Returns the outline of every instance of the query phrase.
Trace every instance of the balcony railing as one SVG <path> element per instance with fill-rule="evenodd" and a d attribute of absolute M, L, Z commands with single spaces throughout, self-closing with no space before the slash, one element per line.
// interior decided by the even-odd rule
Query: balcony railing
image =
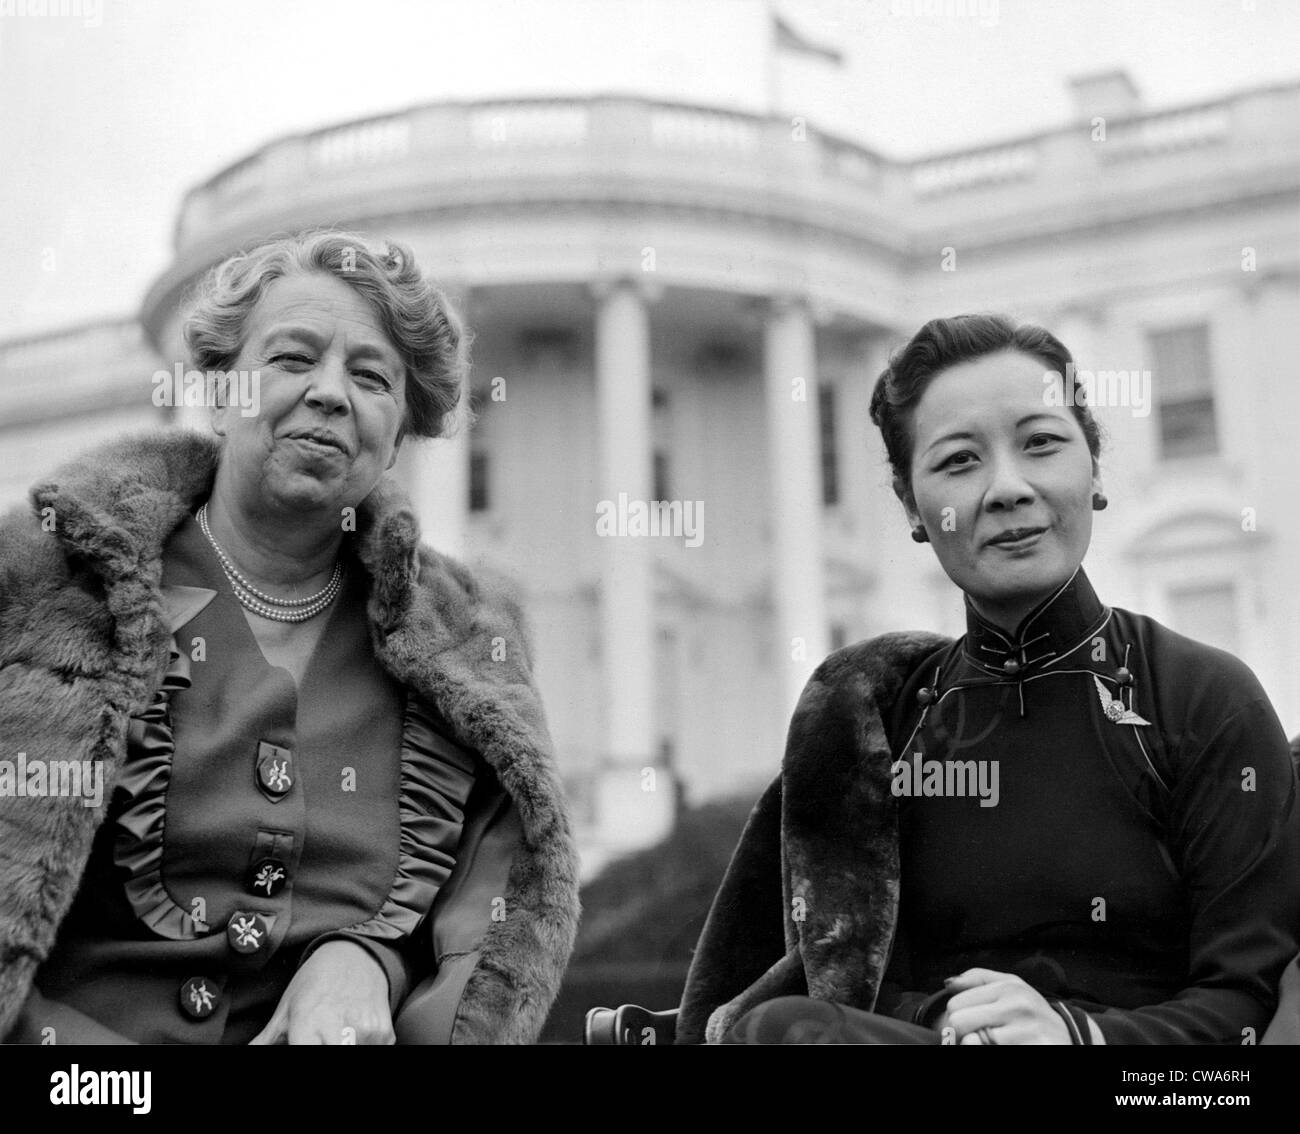
<path fill-rule="evenodd" d="M 1038 169 L 1039 151 L 1036 141 L 941 158 L 912 166 L 911 185 L 915 193 L 921 197 L 978 186 L 1032 178 Z"/>
<path fill-rule="evenodd" d="M 382 170 L 401 170 L 401 176 L 449 185 L 483 179 L 498 171 L 516 178 L 528 176 L 530 155 L 535 155 L 532 170 L 544 177 L 561 153 L 571 153 L 583 172 L 599 176 L 610 162 L 687 179 L 707 167 L 711 177 L 731 175 L 737 184 L 755 181 L 756 162 L 767 161 L 766 171 L 806 176 L 805 156 L 811 151 L 821 177 L 851 189 L 877 182 L 884 163 L 867 148 L 809 129 L 796 148 L 788 122 L 734 111 L 629 98 L 507 100 L 468 104 L 435 104 L 276 141 L 219 173 L 186 195 L 178 222 L 177 243 L 181 248 L 257 206 L 260 194 L 270 209 L 277 200 L 342 184 L 348 178 Z"/>
<path fill-rule="evenodd" d="M 468 186 L 501 183 L 525 192 L 529 178 L 564 180 L 577 191 L 594 179 L 695 181 L 741 192 L 761 185 L 810 199 L 867 209 L 877 197 L 904 206 L 980 193 L 1006 186 L 1030 186 L 1045 204 L 1119 161 L 1132 165 L 1193 148 L 1274 149 L 1278 140 L 1293 153 L 1299 141 L 1300 84 L 1247 92 L 1214 102 L 1111 121 L 1103 141 L 1088 120 L 1026 138 L 907 162 L 889 161 L 864 146 L 809 128 L 796 138 L 788 119 L 632 97 L 512 100 L 433 104 L 279 140 L 220 172 L 185 196 L 176 241 L 182 247 L 210 233 L 238 227 L 252 209 L 274 213 L 278 205 L 348 191 L 383 194 L 389 187 L 425 187 L 454 194 Z"/>
<path fill-rule="evenodd" d="M 586 106 L 544 105 L 540 106 L 508 105 L 474 108 L 469 114 L 469 136 L 473 147 L 484 149 L 518 146 L 531 148 L 580 146 L 588 141 L 589 117 Z"/>
<path fill-rule="evenodd" d="M 1232 109 L 1231 104 L 1222 103 L 1213 105 L 1169 112 L 1114 124 L 1108 129 L 1105 143 L 1098 148 L 1098 157 L 1104 160 L 1117 160 L 1148 156 L 1193 148 L 1223 144 L 1229 141 L 1232 128 Z"/>
<path fill-rule="evenodd" d="M 85 366 L 88 358 L 117 358 L 130 353 L 145 350 L 142 329 L 135 319 L 77 326 L 38 336 L 30 336 L 0 342 L 0 376 L 28 374 L 32 372 Z"/>
<path fill-rule="evenodd" d="M 308 148 L 308 161 L 316 169 L 346 168 L 355 165 L 369 165 L 406 158 L 410 149 L 410 123 L 407 118 L 398 117 L 370 121 L 326 130 L 311 136 Z"/>

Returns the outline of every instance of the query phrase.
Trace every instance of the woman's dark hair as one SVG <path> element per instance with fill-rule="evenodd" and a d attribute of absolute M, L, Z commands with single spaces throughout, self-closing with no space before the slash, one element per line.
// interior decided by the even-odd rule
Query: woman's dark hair
<path fill-rule="evenodd" d="M 1074 374 L 1072 357 L 1068 349 L 1046 329 L 1032 324 L 1016 324 L 1005 316 L 994 314 L 968 314 L 930 320 L 894 355 L 876 382 L 870 405 L 870 417 L 881 430 L 893 474 L 911 493 L 912 414 L 933 376 L 957 364 L 1007 350 L 1023 352 L 1040 360 L 1047 369 L 1074 380 L 1073 412 L 1082 430 L 1094 462 L 1100 458 L 1101 431 L 1084 399 L 1085 392 Z"/>

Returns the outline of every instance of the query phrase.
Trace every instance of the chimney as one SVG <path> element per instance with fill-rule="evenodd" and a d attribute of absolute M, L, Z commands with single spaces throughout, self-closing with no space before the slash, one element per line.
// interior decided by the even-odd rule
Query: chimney
<path fill-rule="evenodd" d="M 1075 113 L 1078 119 L 1089 120 L 1095 117 L 1116 118 L 1125 118 L 1139 113 L 1141 109 L 1140 93 L 1125 69 L 1119 68 L 1069 78 L 1069 84 L 1074 103 Z"/>

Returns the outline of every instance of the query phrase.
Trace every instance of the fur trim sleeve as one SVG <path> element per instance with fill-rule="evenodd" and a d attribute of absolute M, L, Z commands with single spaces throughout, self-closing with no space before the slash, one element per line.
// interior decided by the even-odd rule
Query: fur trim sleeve
<path fill-rule="evenodd" d="M 906 679 L 924 657 L 949 644 L 948 638 L 926 633 L 894 633 L 864 641 L 831 654 L 809 679 L 791 720 L 781 778 L 768 789 L 752 813 L 707 920 L 688 975 L 678 1023 L 678 1043 L 697 1043 L 718 1038 L 746 1010 L 774 996 L 802 994 L 870 1009 L 887 965 L 897 916 L 899 872 L 895 802 L 890 791 L 892 759 L 883 721 Z"/>
<path fill-rule="evenodd" d="M 166 655 L 164 636 L 151 634 L 147 588 L 110 587 L 108 594 L 96 593 L 98 581 L 71 569 L 55 534 L 42 528 L 39 515 L 11 513 L 0 526 L 0 749 L 0 761 L 25 758 L 27 768 L 44 767 L 49 773 L 76 763 L 102 777 L 99 807 L 84 795 L 44 793 L 0 796 L 0 1037 L 10 1029 L 27 997 L 34 973 L 52 948 L 57 930 L 72 901 L 125 751 L 128 714 L 142 703 Z M 51 512 L 55 525 L 65 520 L 62 511 Z M 116 551 L 126 557 L 134 550 L 125 544 Z"/>
<path fill-rule="evenodd" d="M 778 778 L 768 787 L 752 811 L 707 918 L 688 973 L 679 1015 L 676 1043 L 695 1044 L 704 1042 L 709 1016 L 721 1005 L 727 1004 L 760 979 L 786 952 L 786 935 L 781 876 L 781 782 Z"/>

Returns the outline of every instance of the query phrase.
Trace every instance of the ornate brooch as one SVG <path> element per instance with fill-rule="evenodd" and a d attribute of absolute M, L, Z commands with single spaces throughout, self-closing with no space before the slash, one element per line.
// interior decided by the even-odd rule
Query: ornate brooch
<path fill-rule="evenodd" d="M 1113 698 L 1099 677 L 1094 674 L 1094 680 L 1102 707 L 1107 719 L 1116 724 L 1129 724 L 1141 726 L 1150 726 L 1150 722 L 1142 718 L 1132 710 L 1125 707 L 1121 700 Z"/>

